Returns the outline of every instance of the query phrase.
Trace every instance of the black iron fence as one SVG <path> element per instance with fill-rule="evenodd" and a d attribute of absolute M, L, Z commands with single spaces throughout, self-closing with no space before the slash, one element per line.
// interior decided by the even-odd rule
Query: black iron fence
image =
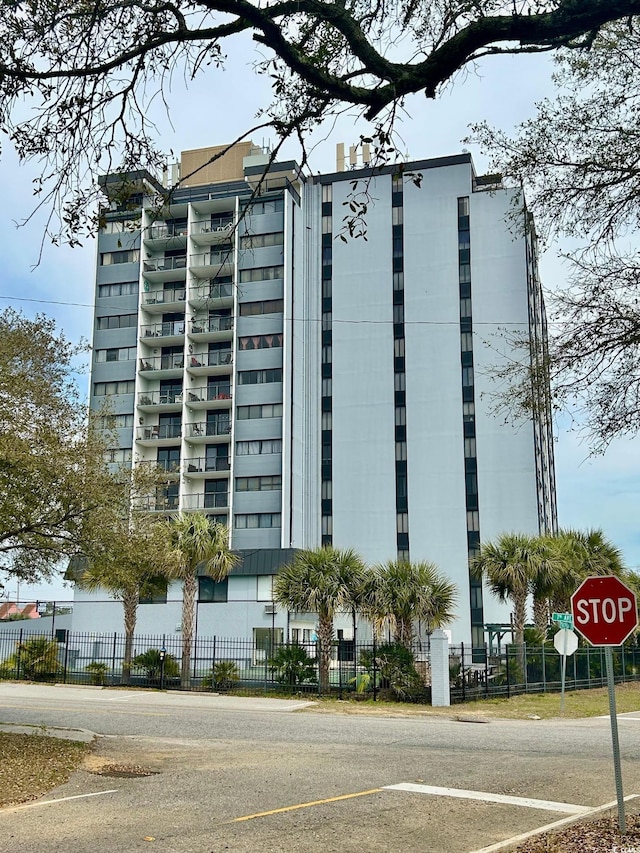
<path fill-rule="evenodd" d="M 126 642 L 123 634 L 78 633 L 61 629 L 52 634 L 36 635 L 18 627 L 0 634 L 0 678 L 112 686 L 122 685 L 203 691 L 260 691 L 318 695 L 322 693 L 357 699 L 387 699 L 431 703 L 431 669 L 428 643 L 414 646 L 412 650 L 391 642 L 356 643 L 351 640 L 334 641 L 327 665 L 321 669 L 318 644 L 281 643 L 278 634 L 249 638 L 194 637 L 186 678 L 181 672 L 183 648 L 181 634 L 163 634 L 133 637 L 130 653 L 131 667 L 125 666 Z M 449 655 L 451 703 L 525 693 L 561 690 L 561 659 L 551 644 L 540 647 L 507 645 L 498 653 L 451 645 Z M 567 661 L 566 690 L 606 686 L 604 648 L 581 647 Z M 616 682 L 638 680 L 640 671 L 640 648 L 635 645 L 613 649 L 614 675 Z"/>
<path fill-rule="evenodd" d="M 487 648 L 481 662 L 470 662 L 478 658 L 477 649 L 473 654 L 463 646 L 450 648 L 450 678 L 452 703 L 477 699 L 516 695 L 526 693 L 557 692 L 561 691 L 561 657 L 551 643 L 540 646 L 525 646 L 507 645 L 498 653 L 492 654 Z M 607 686 L 604 647 L 592 647 L 585 645 L 579 647 L 573 655 L 567 657 L 565 677 L 565 690 L 587 689 Z M 614 679 L 617 683 L 640 680 L 640 648 L 635 644 L 613 648 Z"/>

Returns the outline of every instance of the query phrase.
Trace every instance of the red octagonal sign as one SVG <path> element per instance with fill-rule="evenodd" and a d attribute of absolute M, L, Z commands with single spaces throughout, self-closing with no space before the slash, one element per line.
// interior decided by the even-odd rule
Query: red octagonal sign
<path fill-rule="evenodd" d="M 607 646 L 620 645 L 631 635 L 638 623 L 636 599 L 634 592 L 618 578 L 614 576 L 594 576 L 586 579 L 571 597 L 571 605 L 575 627 L 591 644 Z"/>

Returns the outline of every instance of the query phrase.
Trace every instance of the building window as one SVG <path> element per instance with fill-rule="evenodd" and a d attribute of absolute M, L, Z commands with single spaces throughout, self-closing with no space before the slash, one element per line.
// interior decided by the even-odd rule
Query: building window
<path fill-rule="evenodd" d="M 274 333 L 276 334 L 261 335 L 243 336 L 238 338 L 238 346 L 240 351 L 247 351 L 266 348 L 281 348 L 283 344 L 283 333 Z"/>
<path fill-rule="evenodd" d="M 273 300 L 256 301 L 250 302 L 240 303 L 239 308 L 240 316 L 247 316 L 276 313 L 283 313 L 284 309 L 284 299 L 275 299 Z"/>
<path fill-rule="evenodd" d="M 134 249 L 132 250 L 127 250 L 107 252 L 100 254 L 100 265 L 110 265 L 128 263 L 134 263 L 139 261 L 139 249 Z"/>
<path fill-rule="evenodd" d="M 465 458 L 471 458 L 477 456 L 476 447 L 476 438 L 464 438 L 464 454 Z"/>
<path fill-rule="evenodd" d="M 282 485 L 282 480 L 281 475 L 262 475 L 264 476 L 242 477 L 236 477 L 236 492 L 247 491 L 280 490 Z"/>
<path fill-rule="evenodd" d="M 137 349 L 134 345 L 134 347 L 99 349 L 95 351 L 95 360 L 97 363 L 108 362 L 112 362 L 132 360 L 136 358 Z"/>
<path fill-rule="evenodd" d="M 273 266 L 245 269 L 240 271 L 240 282 L 245 283 L 259 281 L 284 279 L 284 265 Z"/>
<path fill-rule="evenodd" d="M 242 406 L 237 406 L 237 417 L 239 420 L 246 419 L 256 419 L 278 417 L 282 417 L 282 403 L 275 403 L 273 404 L 261 404 Z"/>
<path fill-rule="evenodd" d="M 134 393 L 135 385 L 135 380 L 123 380 L 125 381 L 111 382 L 100 382 L 94 383 L 94 396 L 107 396 Z"/>
<path fill-rule="evenodd" d="M 273 601 L 273 576 L 270 575 L 256 576 L 256 601 Z"/>
<path fill-rule="evenodd" d="M 121 413 L 123 414 L 101 416 L 97 418 L 97 426 L 101 429 L 117 429 L 121 428 L 132 427 L 134 423 L 134 417 L 133 413 Z"/>
<path fill-rule="evenodd" d="M 240 244 L 240 249 L 251 249 L 282 245 L 284 244 L 284 231 L 253 235 L 246 235 L 241 237 Z"/>
<path fill-rule="evenodd" d="M 202 576 L 198 578 L 198 601 L 201 603 L 226 603 L 228 600 L 228 577 L 220 581 L 215 581 L 212 577 Z"/>
<path fill-rule="evenodd" d="M 267 439 L 247 441 L 238 441 L 236 444 L 236 453 L 238 456 L 247 455 L 273 454 L 282 452 L 282 441 L 279 439 Z"/>
<path fill-rule="evenodd" d="M 113 448 L 106 451 L 104 455 L 105 461 L 108 463 L 130 463 L 132 459 L 132 448 Z"/>
<path fill-rule="evenodd" d="M 161 576 L 157 576 L 151 578 L 143 584 L 140 591 L 139 604 L 147 604 L 166 603 L 167 599 L 167 579 Z"/>
<path fill-rule="evenodd" d="M 138 293 L 138 284 L 137 280 L 132 282 L 124 282 L 109 284 L 98 285 L 98 298 L 109 297 L 115 297 L 120 296 L 133 295 Z"/>
<path fill-rule="evenodd" d="M 254 529 L 277 528 L 281 527 L 281 513 L 253 513 L 249 514 L 235 514 L 234 525 L 236 529 Z"/>
<path fill-rule="evenodd" d="M 104 222 L 100 229 L 100 234 L 112 234 L 128 232 L 134 232 L 140 230 L 140 224 L 139 220 L 113 220 Z"/>
<path fill-rule="evenodd" d="M 131 314 L 104 316 L 97 317 L 97 329 L 99 330 L 110 329 L 137 327 L 137 314 L 132 313 Z"/>
<path fill-rule="evenodd" d="M 255 201 L 249 205 L 249 213 L 252 215 L 258 215 L 281 212 L 284 211 L 284 198 L 278 198 L 267 201 Z"/>
<path fill-rule="evenodd" d="M 239 385 L 246 385 L 281 382 L 282 380 L 282 368 L 275 368 L 271 369 L 243 371 L 238 372 L 237 379 Z"/>

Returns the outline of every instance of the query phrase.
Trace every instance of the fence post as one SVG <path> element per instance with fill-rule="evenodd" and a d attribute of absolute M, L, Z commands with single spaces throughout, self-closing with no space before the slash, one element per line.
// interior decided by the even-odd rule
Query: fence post
<path fill-rule="evenodd" d="M 117 634 L 118 633 L 114 632 L 113 639 L 112 659 L 111 674 L 111 682 L 113 686 L 115 676 L 115 666 L 116 652 L 117 638 Z"/>
<path fill-rule="evenodd" d="M 625 650 L 624 643 L 621 647 L 621 656 L 622 674 L 622 678 L 623 684 L 626 680 L 625 674 L 626 676 L 625 667 L 625 658 L 624 654 Z"/>
<path fill-rule="evenodd" d="M 376 635 L 374 631 L 373 638 L 373 702 L 377 701 L 377 646 Z"/>
<path fill-rule="evenodd" d="M 488 697 L 489 690 L 488 679 L 489 675 L 488 662 L 488 647 L 485 642 L 485 697 Z"/>
<path fill-rule="evenodd" d="M 431 635 L 431 704 L 435 707 L 446 707 L 450 705 L 450 682 L 448 637 L 442 629 L 435 629 Z"/>
<path fill-rule="evenodd" d="M 20 676 L 21 654 L 21 650 L 23 638 L 23 629 L 21 628 L 19 632 L 19 637 L 17 650 L 16 673 L 16 679 L 19 680 Z"/>
<path fill-rule="evenodd" d="M 461 655 L 460 672 L 461 678 L 462 698 L 463 703 L 466 697 L 466 681 L 465 677 L 464 656 L 464 643 L 461 643 Z"/>
<path fill-rule="evenodd" d="M 68 656 L 69 647 L 68 634 L 67 636 L 67 640 L 65 643 L 65 650 L 63 670 L 63 683 L 66 684 L 67 682 L 67 678 Z"/>

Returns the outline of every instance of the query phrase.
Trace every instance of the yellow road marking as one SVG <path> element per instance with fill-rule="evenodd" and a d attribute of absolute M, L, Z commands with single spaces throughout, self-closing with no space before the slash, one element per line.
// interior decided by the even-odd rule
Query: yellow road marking
<path fill-rule="evenodd" d="M 381 787 L 360 792 L 342 795 L 330 798 L 298 804 L 240 817 L 236 818 L 230 822 L 241 822 L 272 815 L 320 805 L 369 795 L 381 792 Z"/>

